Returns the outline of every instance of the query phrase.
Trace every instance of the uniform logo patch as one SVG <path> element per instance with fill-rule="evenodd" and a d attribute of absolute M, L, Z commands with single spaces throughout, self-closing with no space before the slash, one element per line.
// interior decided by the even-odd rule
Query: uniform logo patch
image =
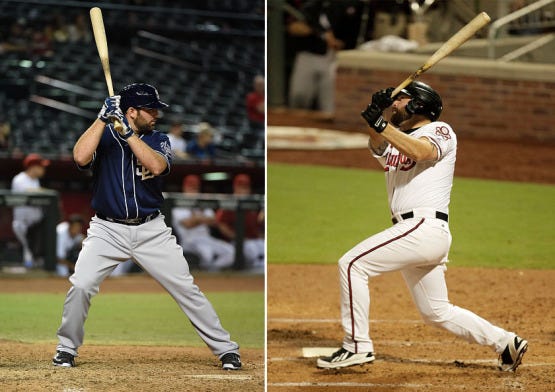
<path fill-rule="evenodd" d="M 160 143 L 160 146 L 163 152 L 166 156 L 171 157 L 172 155 L 171 151 L 171 147 L 168 141 L 164 141 Z"/>
<path fill-rule="evenodd" d="M 439 126 L 441 127 L 436 127 L 436 131 L 435 133 L 436 135 L 441 137 L 445 140 L 447 140 L 451 139 L 451 137 L 450 132 L 448 128 L 444 126 Z"/>

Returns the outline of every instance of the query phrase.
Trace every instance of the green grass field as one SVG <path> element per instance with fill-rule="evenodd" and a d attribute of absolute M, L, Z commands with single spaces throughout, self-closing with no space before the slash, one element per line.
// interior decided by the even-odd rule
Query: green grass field
<path fill-rule="evenodd" d="M 279 164 L 268 164 L 268 255 L 270 263 L 335 263 L 342 254 L 361 240 L 391 225 L 383 173 L 378 171 L 311 166 Z M 535 184 L 456 178 L 453 187 L 450 211 L 450 223 L 453 239 L 450 255 L 451 266 L 497 267 L 504 268 L 555 268 L 554 246 L 555 228 L 555 210 L 552 205 L 555 198 L 555 186 Z"/>
<path fill-rule="evenodd" d="M 198 346 L 203 347 L 204 343 L 171 297 L 165 293 L 155 294 L 101 294 L 93 298 L 88 320 L 85 325 L 85 344 Z M 61 320 L 61 315 L 65 294 L 38 294 L 22 293 L 20 294 L 0 294 L 0 339 L 13 340 L 25 342 L 56 342 L 56 331 Z M 264 294 L 260 292 L 220 292 L 206 294 L 216 310 L 224 327 L 230 332 L 232 338 L 245 348 L 264 348 Z"/>

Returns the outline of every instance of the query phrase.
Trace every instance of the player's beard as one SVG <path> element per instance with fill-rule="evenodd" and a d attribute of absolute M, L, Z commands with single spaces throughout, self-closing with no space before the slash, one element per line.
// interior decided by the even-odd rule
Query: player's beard
<path fill-rule="evenodd" d="M 140 111 L 139 111 L 138 115 L 134 122 L 135 126 L 136 126 L 138 133 L 146 133 L 150 132 L 154 129 L 155 123 L 155 121 L 150 121 L 152 122 L 147 121 L 142 115 Z"/>
<path fill-rule="evenodd" d="M 405 108 L 401 108 L 403 109 L 397 109 L 393 112 L 391 116 L 390 121 L 394 126 L 398 127 L 405 121 L 411 118 L 412 114 L 408 113 Z"/>

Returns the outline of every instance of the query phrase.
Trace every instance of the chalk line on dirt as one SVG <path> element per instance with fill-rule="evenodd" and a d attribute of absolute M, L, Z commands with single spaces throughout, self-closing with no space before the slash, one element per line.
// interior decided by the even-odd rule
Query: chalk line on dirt
<path fill-rule="evenodd" d="M 270 323 L 329 323 L 339 323 L 342 321 L 338 318 L 306 318 L 302 319 L 296 318 L 269 318 L 268 321 Z M 368 321 L 371 323 L 381 323 L 386 324 L 390 323 L 397 324 L 401 323 L 404 324 L 408 324 L 423 323 L 422 320 L 393 319 L 374 319 Z"/>

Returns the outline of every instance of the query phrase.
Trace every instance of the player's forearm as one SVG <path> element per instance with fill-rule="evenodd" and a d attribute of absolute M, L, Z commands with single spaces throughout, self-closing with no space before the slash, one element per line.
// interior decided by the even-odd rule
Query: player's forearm
<path fill-rule="evenodd" d="M 387 140 L 384 138 L 378 133 L 372 130 L 370 131 L 369 146 L 370 150 L 377 155 L 380 156 L 384 153 L 386 149 L 389 144 Z"/>
<path fill-rule="evenodd" d="M 431 143 L 423 138 L 415 138 L 400 131 L 395 128 L 389 123 L 381 134 L 384 139 L 392 145 L 404 155 L 409 158 L 417 162 L 422 161 L 431 160 L 436 158 L 436 153 Z"/>
<path fill-rule="evenodd" d="M 160 154 L 154 150 L 145 143 L 136 135 L 128 138 L 127 141 L 133 153 L 144 167 L 150 171 L 154 176 L 159 175 L 165 171 L 167 167 L 167 163 L 164 157 Z"/>
<path fill-rule="evenodd" d="M 73 150 L 73 157 L 75 162 L 80 166 L 84 166 L 91 162 L 93 155 L 97 148 L 105 128 L 105 123 L 99 119 L 96 119 L 93 123 L 81 136 L 76 143 Z"/>

